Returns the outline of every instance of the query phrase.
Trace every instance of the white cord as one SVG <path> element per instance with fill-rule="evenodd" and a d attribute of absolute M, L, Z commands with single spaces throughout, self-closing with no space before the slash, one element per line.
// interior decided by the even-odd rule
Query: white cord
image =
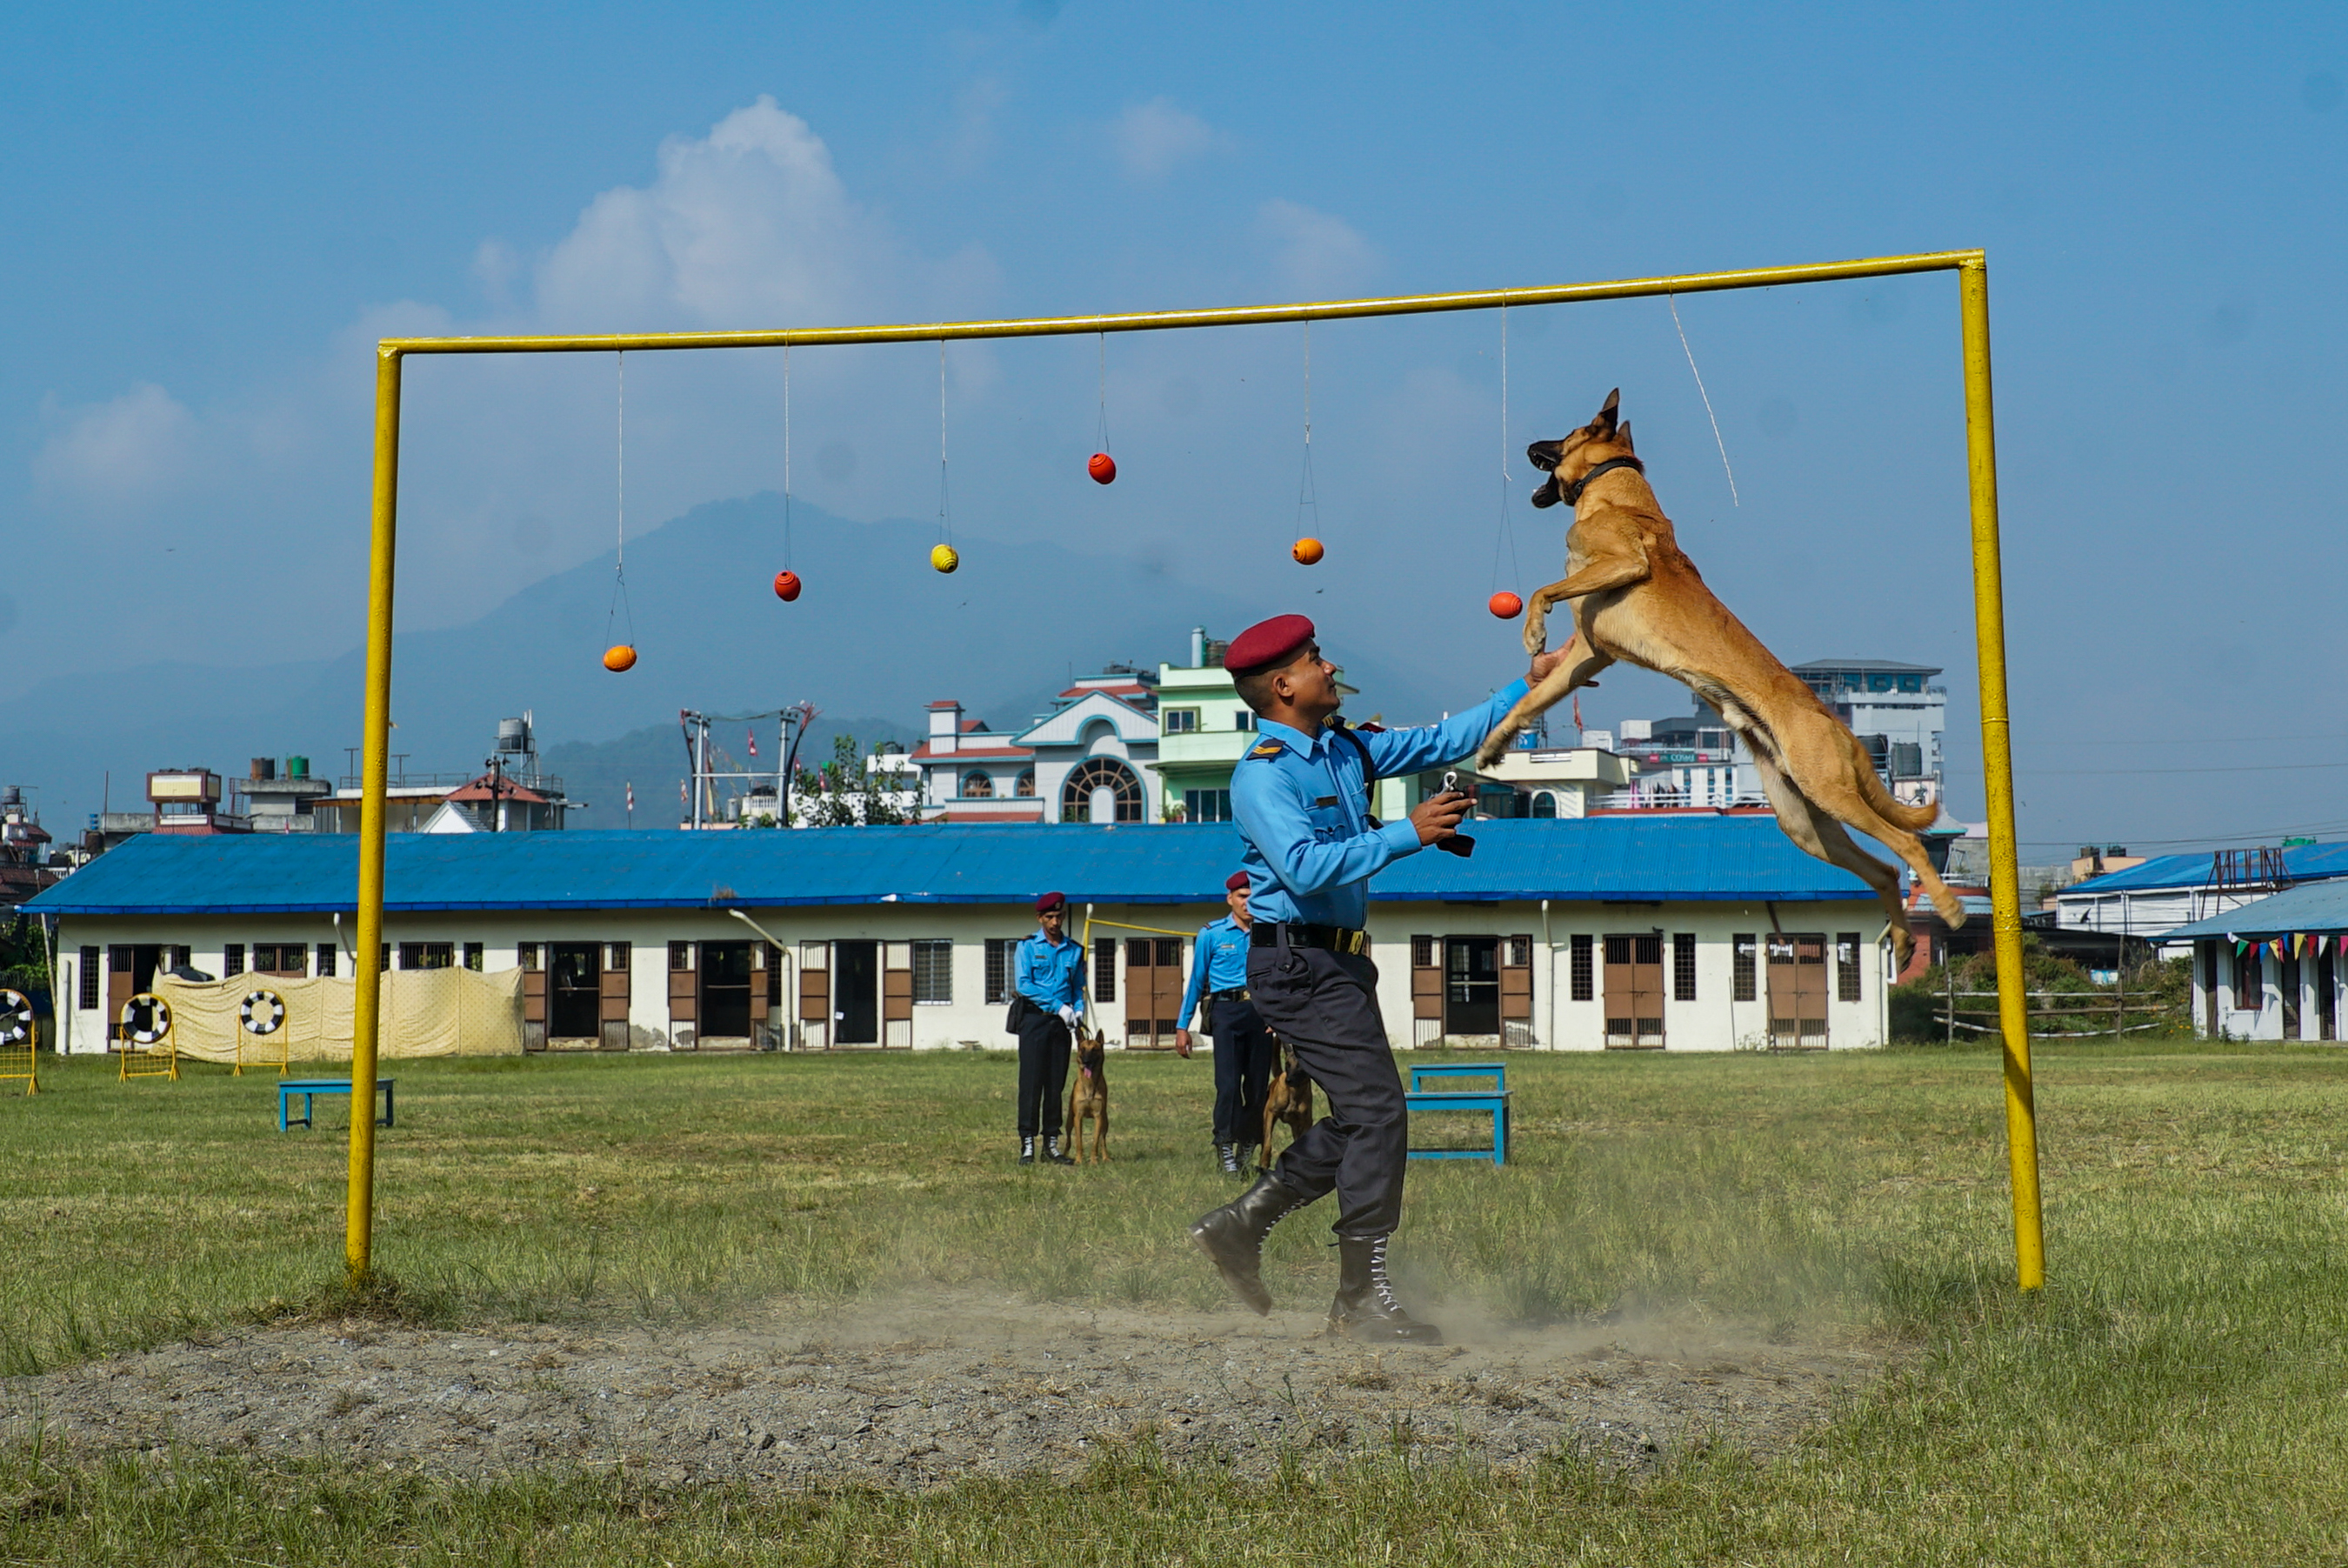
<path fill-rule="evenodd" d="M 1683 326 L 1677 315 L 1674 297 L 1667 294 L 1666 298 L 1673 322 L 1711 423 L 1731 490 L 1733 505 L 1742 506 L 1718 425 Z"/>

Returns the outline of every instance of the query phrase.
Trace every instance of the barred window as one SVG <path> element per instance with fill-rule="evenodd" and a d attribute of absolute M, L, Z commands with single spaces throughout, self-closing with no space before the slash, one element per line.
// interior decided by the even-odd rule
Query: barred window
<path fill-rule="evenodd" d="M 1506 966 L 1516 968 L 1529 968 L 1532 962 L 1532 939 L 1529 934 L 1509 936 L 1506 943 Z"/>
<path fill-rule="evenodd" d="M 1841 933 L 1836 938 L 1838 999 L 1843 1002 L 1859 1002 L 1862 996 L 1862 976 L 1860 964 L 1861 935 L 1858 933 Z"/>
<path fill-rule="evenodd" d="M 1673 999 L 1676 1002 L 1694 1002 L 1697 1000 L 1697 939 L 1695 934 L 1683 932 L 1673 934 Z"/>
<path fill-rule="evenodd" d="M 243 944 L 229 944 L 224 945 L 222 965 L 223 977 L 231 977 L 242 975 L 245 970 L 245 948 Z"/>
<path fill-rule="evenodd" d="M 1090 995 L 1096 1003 L 1114 1003 L 1117 999 L 1117 943 L 1115 938 L 1100 937 L 1094 940 L 1094 955 L 1091 974 L 1092 985 Z"/>
<path fill-rule="evenodd" d="M 911 943 L 912 999 L 915 1004 L 950 1004 L 953 1000 L 952 972 L 953 943 L 949 940 L 918 940 Z"/>
<path fill-rule="evenodd" d="M 987 938 L 984 943 L 984 1001 L 989 1004 L 1008 1003 L 1011 992 L 1011 954 L 1019 938 Z"/>
<path fill-rule="evenodd" d="M 323 942 L 316 944 L 316 974 L 321 977 L 334 977 L 336 973 L 337 950 L 335 944 L 330 942 Z"/>
<path fill-rule="evenodd" d="M 1732 936 L 1733 953 L 1733 999 L 1741 1003 L 1757 1000 L 1758 966 L 1757 962 L 1757 940 L 1755 934 L 1736 934 Z"/>
<path fill-rule="evenodd" d="M 672 941 L 668 944 L 669 967 L 672 972 L 685 972 L 694 969 L 694 944 L 687 941 Z"/>
<path fill-rule="evenodd" d="M 478 974 L 485 969 L 485 944 L 479 942 L 468 942 L 463 945 L 463 966 Z M 619 944 L 623 952 L 626 944 Z"/>
<path fill-rule="evenodd" d="M 402 970 L 436 970 L 454 967 L 455 954 L 452 943 L 403 943 L 399 944 L 399 965 Z"/>
<path fill-rule="evenodd" d="M 517 947 L 517 963 L 519 967 L 526 972 L 537 972 L 541 967 L 541 944 L 534 943 L 520 943 Z M 672 944 L 672 953 L 676 945 Z"/>
<path fill-rule="evenodd" d="M 379 964 L 379 970 L 388 972 L 392 966 L 393 946 L 388 943 L 384 943 L 380 944 Z"/>
<path fill-rule="evenodd" d="M 78 999 L 80 1007 L 86 1010 L 98 1008 L 100 1004 L 100 948 L 94 945 L 84 945 L 79 950 Z"/>
<path fill-rule="evenodd" d="M 1412 939 L 1412 962 L 1414 966 L 1422 968 L 1434 966 L 1437 962 L 1435 954 L 1435 939 L 1430 935 L 1414 935 Z"/>
<path fill-rule="evenodd" d="M 1593 937 L 1588 934 L 1575 934 L 1570 938 L 1570 1000 L 1585 1002 L 1595 998 L 1594 948 Z"/>

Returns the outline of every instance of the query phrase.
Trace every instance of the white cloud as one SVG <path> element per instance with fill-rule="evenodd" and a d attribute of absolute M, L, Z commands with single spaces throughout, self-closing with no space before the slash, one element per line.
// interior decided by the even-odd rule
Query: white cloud
<path fill-rule="evenodd" d="M 1162 98 L 1128 107 L 1111 125 L 1111 140 L 1128 176 L 1138 180 L 1159 180 L 1180 164 L 1217 148 L 1221 139 L 1210 125 Z"/>
<path fill-rule="evenodd" d="M 35 478 L 44 492 L 97 511 L 122 510 L 150 502 L 180 489 L 190 480 L 197 454 L 196 422 L 191 411 L 160 386 L 144 382 L 108 402 L 61 411 L 65 426 L 47 440 L 33 460 Z"/>
<path fill-rule="evenodd" d="M 705 139 L 670 138 L 658 151 L 659 174 L 648 187 L 619 187 L 598 195 L 537 270 L 537 315 L 551 326 L 643 327 L 677 322 L 697 326 L 761 325 L 837 319 L 879 292 L 899 271 L 893 248 L 877 223 L 850 199 L 824 144 L 803 121 L 764 96 L 718 122 Z"/>
<path fill-rule="evenodd" d="M 1282 280 L 1291 287 L 1316 294 L 1327 294 L 1359 286 L 1375 274 L 1380 257 L 1369 242 L 1340 218 L 1294 202 L 1276 199 L 1265 201 L 1258 211 L 1258 231 L 1272 246 L 1274 265 Z"/>

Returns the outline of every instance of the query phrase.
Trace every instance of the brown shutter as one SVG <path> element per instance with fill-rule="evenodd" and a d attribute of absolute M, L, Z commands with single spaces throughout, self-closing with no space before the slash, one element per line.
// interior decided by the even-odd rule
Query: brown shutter
<path fill-rule="evenodd" d="M 1775 1048 L 1818 1048 L 1827 1046 L 1827 939 L 1824 934 L 1779 934 L 1766 938 L 1770 1044 Z"/>
<path fill-rule="evenodd" d="M 1659 934 L 1608 934 L 1602 938 L 1605 1043 L 1609 1048 L 1660 1048 L 1663 1044 L 1663 942 Z"/>
<path fill-rule="evenodd" d="M 697 976 L 694 968 L 694 944 L 672 941 L 669 945 L 668 983 L 669 1013 L 673 1023 L 695 1023 L 697 1019 Z"/>
<path fill-rule="evenodd" d="M 1411 938 L 1412 954 L 1411 987 L 1414 1019 L 1441 1020 L 1444 1009 L 1444 973 L 1437 958 L 1437 943 L 1433 936 L 1416 935 Z"/>
<path fill-rule="evenodd" d="M 1529 1022 L 1532 1016 L 1532 938 L 1529 934 L 1508 937 L 1502 944 L 1499 973 L 1499 1013 L 1502 1019 Z"/>

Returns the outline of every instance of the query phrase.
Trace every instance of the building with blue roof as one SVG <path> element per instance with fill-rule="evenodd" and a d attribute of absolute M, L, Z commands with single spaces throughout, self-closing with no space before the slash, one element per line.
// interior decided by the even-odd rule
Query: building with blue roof
<path fill-rule="evenodd" d="M 1220 886 L 1240 856 L 1234 830 L 1208 826 L 930 826 L 782 831 L 393 834 L 388 842 L 385 967 L 521 970 L 522 1035 L 532 1048 L 657 1049 L 1002 1047 L 1008 948 L 1033 928 L 1032 900 L 1047 889 L 1066 892 L 1088 949 L 1094 1006 L 1108 1037 L 1132 1049 L 1171 1045 L 1196 930 L 1222 913 Z M 1872 1046 L 1885 1038 L 1886 921 L 1862 882 L 1796 850 L 1766 815 L 1639 813 L 1580 819 L 1477 822 L 1475 857 L 1419 853 L 1391 867 L 1375 884 L 1371 923 L 1388 1028 L 1397 1047 L 1439 1042 L 1591 1049 Z M 228 985 L 263 985 L 266 976 L 350 977 L 358 844 L 346 836 L 154 837 L 140 837 L 92 862 L 26 906 L 59 921 L 63 1031 L 72 1049 L 103 1049 L 125 1003 L 177 964 Z"/>
<path fill-rule="evenodd" d="M 2339 1039 L 2343 979 L 2348 979 L 2348 880 L 2335 876 L 2305 882 L 2169 930 L 2162 939 L 2169 944 L 2190 944 L 2196 1032 L 2205 1037 L 2330 1041 Z"/>
<path fill-rule="evenodd" d="M 2348 877 L 2348 842 L 2299 844 L 2279 849 L 2201 851 L 2153 857 L 2126 870 L 2078 882 L 2055 892 L 2055 923 L 2061 929 L 2116 934 L 2157 941 L 2186 923 L 2221 915 L 2272 895 L 2280 887 Z"/>

